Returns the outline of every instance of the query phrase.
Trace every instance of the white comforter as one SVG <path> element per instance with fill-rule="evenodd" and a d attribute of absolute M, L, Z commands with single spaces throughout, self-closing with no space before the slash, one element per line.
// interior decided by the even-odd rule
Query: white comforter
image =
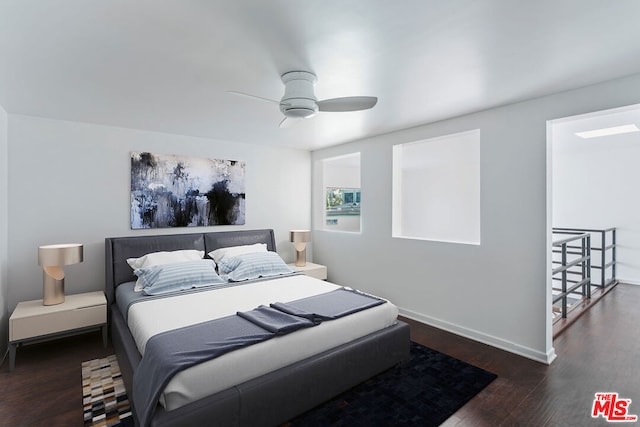
<path fill-rule="evenodd" d="M 398 314 L 397 307 L 389 302 L 336 320 L 326 321 L 318 326 L 301 330 L 232 352 L 190 368 L 176 375 L 167 386 L 159 402 L 167 409 L 171 410 L 248 380 L 262 375 L 394 324 Z M 157 333 L 253 309 L 262 304 L 267 305 L 274 302 L 287 302 L 337 289 L 339 286 L 303 275 L 297 275 L 232 287 L 141 302 L 130 306 L 128 317 L 128 324 L 140 353 L 144 354 L 145 346 L 148 339 Z"/>

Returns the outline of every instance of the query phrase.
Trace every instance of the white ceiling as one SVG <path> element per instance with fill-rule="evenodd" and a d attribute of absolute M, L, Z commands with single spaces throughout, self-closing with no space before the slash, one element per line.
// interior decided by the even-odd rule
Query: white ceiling
<path fill-rule="evenodd" d="M 0 103 L 7 112 L 234 141 L 314 149 L 396 130 L 640 72 L 640 1 L 634 0 L 315 0 L 135 0 L 0 0 Z M 290 70 L 307 70 L 318 74 L 317 99 L 369 94 L 380 98 L 373 110 L 345 113 L 321 113 L 288 129 L 277 128 L 282 117 L 277 105 L 229 94 L 230 89 L 279 100 L 284 90 L 279 75 Z"/>

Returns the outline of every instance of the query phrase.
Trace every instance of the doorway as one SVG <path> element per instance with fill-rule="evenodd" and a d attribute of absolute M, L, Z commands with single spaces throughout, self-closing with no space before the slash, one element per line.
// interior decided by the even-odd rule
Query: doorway
<path fill-rule="evenodd" d="M 637 216 L 640 200 L 636 195 L 640 172 L 636 165 L 640 159 L 640 104 L 554 120 L 548 122 L 549 156 L 548 197 L 551 222 L 551 271 L 555 272 L 551 279 L 551 297 L 555 336 L 564 328 L 557 327 L 558 323 L 567 325 L 571 323 L 571 312 L 577 309 L 577 315 L 595 301 L 599 290 L 602 295 L 619 280 L 626 283 L 640 284 L 640 221 Z M 564 271 L 562 266 L 572 264 L 572 268 Z"/>

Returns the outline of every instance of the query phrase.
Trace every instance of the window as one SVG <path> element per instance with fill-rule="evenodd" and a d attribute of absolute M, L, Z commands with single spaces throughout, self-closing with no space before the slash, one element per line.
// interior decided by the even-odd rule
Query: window
<path fill-rule="evenodd" d="M 322 223 L 318 228 L 327 230 L 351 232 L 361 232 L 361 223 L 360 219 L 361 211 L 360 166 L 360 152 L 343 156 L 330 158 L 321 160 L 322 181 L 322 192 L 324 199 L 322 217 Z"/>
<path fill-rule="evenodd" d="M 480 130 L 466 132 L 393 146 L 393 189 L 392 202 L 393 208 L 392 233 L 393 237 L 419 239 L 471 244 L 480 244 Z"/>
<path fill-rule="evenodd" d="M 326 216 L 335 215 L 360 215 L 360 189 L 350 188 L 338 188 L 328 187 L 326 190 L 326 201 L 327 199 L 326 212 Z"/>

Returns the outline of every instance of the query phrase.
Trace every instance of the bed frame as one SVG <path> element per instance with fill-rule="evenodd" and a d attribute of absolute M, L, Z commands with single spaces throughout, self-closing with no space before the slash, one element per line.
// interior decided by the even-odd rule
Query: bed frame
<path fill-rule="evenodd" d="M 171 411 L 166 411 L 159 404 L 151 422 L 151 426 L 274 426 L 287 421 L 371 377 L 409 358 L 409 326 L 399 320 L 395 325 L 241 384 Z M 149 252 L 188 249 L 203 250 L 207 253 L 221 247 L 261 243 L 266 243 L 268 250 L 276 251 L 273 229 L 201 233 L 105 238 L 106 269 L 106 294 L 109 306 L 109 321 L 113 344 L 119 363 L 126 389 L 132 390 L 133 375 L 141 358 L 123 317 L 115 303 L 115 288 L 120 284 L 136 279 L 125 259 L 132 257 L 139 257 Z"/>

